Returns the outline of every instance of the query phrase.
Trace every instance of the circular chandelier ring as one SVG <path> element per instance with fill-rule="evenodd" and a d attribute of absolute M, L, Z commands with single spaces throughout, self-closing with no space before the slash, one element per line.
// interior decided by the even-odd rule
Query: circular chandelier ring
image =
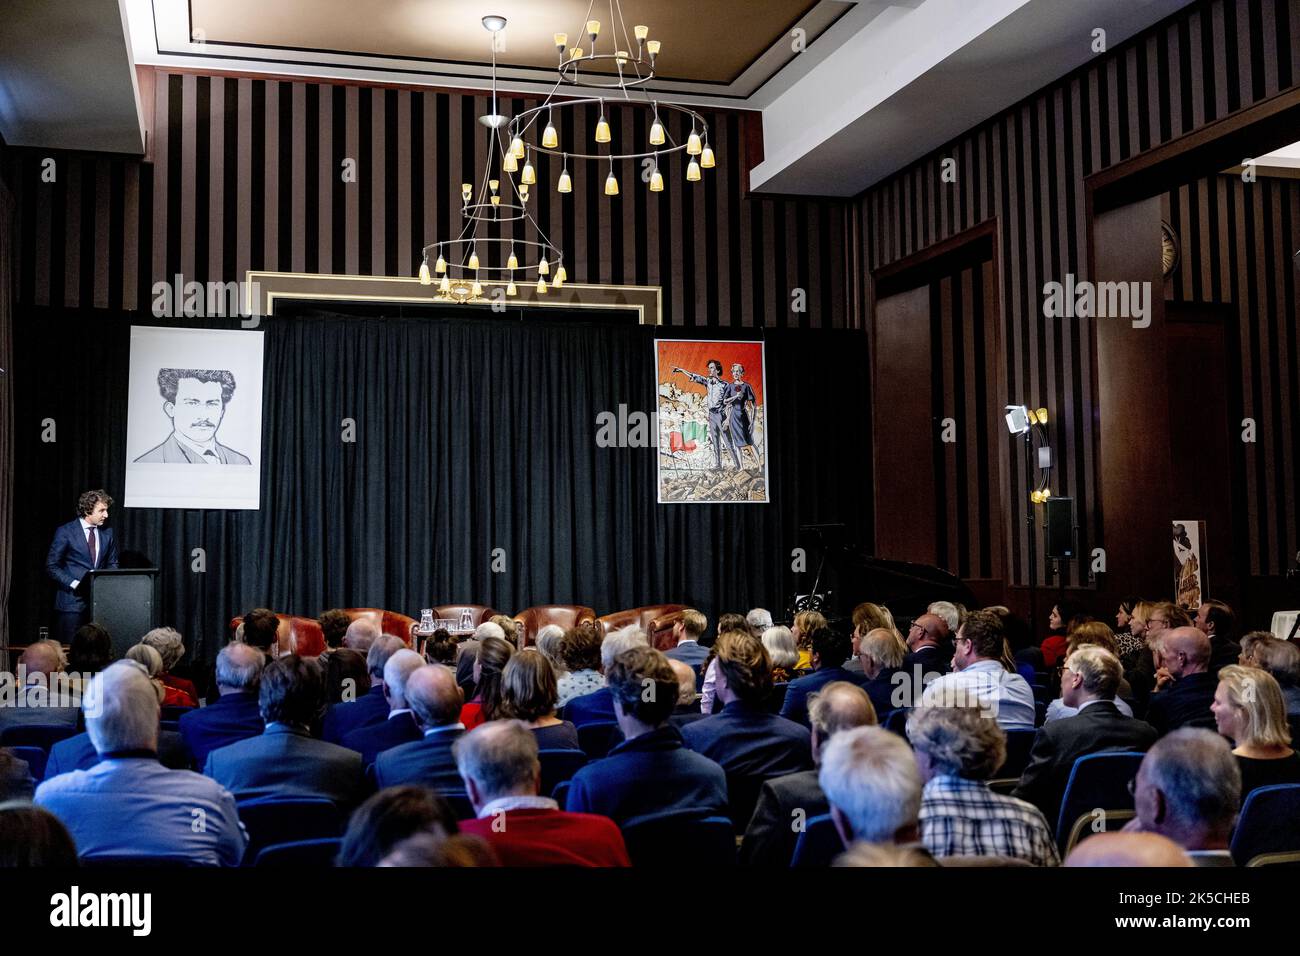
<path fill-rule="evenodd" d="M 684 151 L 687 147 L 687 142 L 673 143 L 671 139 L 660 146 L 650 146 L 646 149 L 638 152 L 616 154 L 604 153 L 585 153 L 566 150 L 559 146 L 552 148 L 542 146 L 540 142 L 527 144 L 529 148 L 548 155 L 588 160 L 618 160 L 641 159 Z M 603 106 L 606 100 L 597 96 L 546 103 L 520 112 L 511 119 L 509 133 L 511 137 L 520 136 L 534 124 L 542 113 L 595 104 Z M 708 124 L 701 114 L 685 106 L 667 102 L 649 103 L 657 117 L 660 111 L 668 113 L 677 113 L 691 118 L 693 127 L 698 124 L 697 132 L 707 140 Z"/>
<path fill-rule="evenodd" d="M 493 266 L 481 263 L 476 271 L 467 265 L 468 255 L 471 251 L 477 254 L 477 247 L 501 247 L 510 252 L 517 247 L 540 249 L 548 262 L 548 270 L 556 270 L 563 262 L 563 252 L 548 243 L 532 240 L 511 239 L 504 237 L 465 237 L 431 243 L 423 248 L 422 254 L 426 259 L 435 258 L 444 251 L 442 247 L 469 246 L 464 255 L 457 260 L 444 256 L 449 271 L 455 269 L 467 273 L 508 276 L 513 273 L 524 275 L 531 273 L 538 275 L 540 261 L 529 264 L 521 263 L 514 270 L 505 265 Z"/>
<path fill-rule="evenodd" d="M 502 223 L 518 221 L 527 218 L 527 210 L 523 205 L 511 203 L 504 203 L 496 204 L 479 202 L 461 206 L 464 219 L 475 221 L 493 223 L 498 222 Z M 510 211 L 511 215 L 492 215 L 497 211 Z"/>
<path fill-rule="evenodd" d="M 644 84 L 655 77 L 653 64 L 638 58 L 608 53 L 597 54 L 593 53 L 579 58 L 565 58 L 557 69 L 564 83 L 573 86 L 585 88 L 618 89 L 633 88 Z M 579 68 L 582 64 L 596 61 L 616 61 L 617 77 L 602 73 L 592 73 L 587 76 L 597 76 L 609 82 L 597 82 L 585 79 Z M 649 69 L 649 73 L 643 76 L 638 69 L 634 70 L 635 79 L 629 78 L 624 71 L 627 64 L 637 68 L 645 64 Z"/>

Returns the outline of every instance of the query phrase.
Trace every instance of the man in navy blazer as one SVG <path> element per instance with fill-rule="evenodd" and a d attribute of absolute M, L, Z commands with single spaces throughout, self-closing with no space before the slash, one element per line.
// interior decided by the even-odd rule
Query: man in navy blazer
<path fill-rule="evenodd" d="M 195 766 L 202 768 L 210 751 L 259 735 L 265 730 L 258 699 L 261 674 L 267 658 L 259 649 L 244 643 L 230 643 L 219 652 L 216 663 L 216 682 L 219 694 L 218 699 L 204 707 L 191 710 L 180 717 L 179 730 L 193 756 Z"/>
<path fill-rule="evenodd" d="M 680 660 L 691 666 L 697 673 L 709 656 L 709 649 L 700 644 L 699 640 L 707 628 L 708 622 L 705 615 L 694 609 L 687 609 L 682 612 L 681 619 L 673 626 L 673 633 L 677 640 L 675 646 L 664 653 L 671 660 Z"/>
<path fill-rule="evenodd" d="M 113 500 L 103 489 L 84 492 L 78 500 L 78 517 L 57 529 L 48 553 L 46 567 L 47 573 L 56 583 L 54 636 L 63 644 L 70 644 L 77 628 L 90 621 L 90 608 L 84 597 L 86 590 L 83 581 L 85 574 L 93 570 L 118 568 L 118 549 L 112 529 L 105 527 Z"/>
<path fill-rule="evenodd" d="M 378 754 L 399 745 L 420 740 L 422 733 L 405 696 L 406 685 L 411 674 L 426 664 L 422 655 L 408 648 L 403 648 L 392 655 L 384 666 L 382 688 L 390 708 L 387 720 L 354 730 L 343 738 L 341 745 L 361 753 L 364 767 L 373 764 Z"/>
<path fill-rule="evenodd" d="M 323 724 L 322 737 L 325 741 L 338 744 L 342 742 L 343 738 L 355 730 L 383 722 L 389 716 L 390 706 L 384 692 L 383 679 L 384 668 L 391 656 L 406 645 L 401 639 L 391 635 L 382 635 L 372 642 L 367 652 L 367 667 L 372 682 L 369 691 L 358 699 L 335 705 L 326 713 Z"/>
<path fill-rule="evenodd" d="M 421 666 L 408 677 L 405 690 L 406 699 L 421 729 L 422 738 L 381 752 L 375 757 L 374 774 L 377 785 L 382 788 L 405 784 L 425 785 L 450 798 L 467 803 L 468 799 L 451 747 L 466 731 L 459 718 L 463 703 L 463 693 L 452 670 L 441 663 Z"/>
<path fill-rule="evenodd" d="M 789 683 L 781 712 L 782 717 L 807 725 L 808 721 L 807 703 L 809 695 L 834 681 L 862 682 L 862 675 L 850 672 L 842 665 L 852 651 L 852 641 L 849 636 L 829 628 L 820 628 L 812 634 L 811 662 L 814 668 L 814 673 L 794 680 Z"/>
<path fill-rule="evenodd" d="M 680 731 L 668 722 L 678 700 L 678 679 L 664 653 L 647 647 L 637 647 L 620 654 L 606 673 L 607 685 L 613 696 L 616 717 L 625 739 L 610 750 L 608 755 L 580 769 L 572 779 L 566 808 L 569 812 L 598 814 L 612 819 L 620 825 L 643 815 L 687 810 L 703 817 L 728 815 L 726 776 L 719 764 L 685 748 Z"/>
<path fill-rule="evenodd" d="M 332 800 L 345 814 L 362 801 L 365 787 L 361 756 L 354 751 L 310 737 L 309 728 L 322 706 L 325 698 L 323 675 L 316 661 L 289 654 L 268 664 L 263 671 L 258 701 L 266 727 L 263 734 L 209 752 L 203 773 L 216 780 L 238 800 L 272 797 L 322 797 Z"/>

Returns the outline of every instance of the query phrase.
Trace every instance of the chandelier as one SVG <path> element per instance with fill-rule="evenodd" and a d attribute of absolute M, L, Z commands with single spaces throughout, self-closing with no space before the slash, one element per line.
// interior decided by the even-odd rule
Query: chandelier
<path fill-rule="evenodd" d="M 590 1 L 584 26 L 571 48 L 567 33 L 555 33 L 554 41 L 559 57 L 557 82 L 544 102 L 511 118 L 509 128 L 508 171 L 524 160 L 521 183 L 535 184 L 536 178 L 531 162 L 532 151 L 561 157 L 561 171 L 555 187 L 563 194 L 573 191 L 569 160 L 592 161 L 607 168 L 604 191 L 608 197 L 620 194 L 615 162 L 650 163 L 646 180 L 651 192 L 661 192 L 665 186 L 659 160 L 680 152 L 690 157 L 686 167 L 686 179 L 693 183 L 701 180 L 701 170 L 715 168 L 715 156 L 708 140 L 708 123 L 701 114 L 684 106 L 652 99 L 642 87 L 653 77 L 662 42 L 650 38 L 647 25 L 634 25 L 630 36 L 619 0 L 610 0 L 607 24 L 592 18 L 596 0 Z M 610 126 L 606 117 L 606 99 L 632 104 L 634 90 L 640 94 L 639 101 L 649 108 L 648 149 L 614 151 Z M 593 136 L 596 147 L 562 148 L 555 122 L 593 105 L 599 106 L 599 118 Z M 690 133 L 679 142 L 669 132 L 665 117 L 680 116 L 683 128 L 689 120 Z M 565 85 L 584 90 L 604 90 L 607 94 L 557 99 L 556 92 Z M 545 125 L 537 142 L 529 145 L 525 138 L 544 119 Z"/>
<path fill-rule="evenodd" d="M 424 246 L 418 276 L 422 285 L 437 285 L 435 299 L 460 303 L 479 301 L 484 296 L 483 281 L 505 282 L 505 294 L 512 297 L 518 295 L 517 277 L 531 284 L 534 276 L 537 295 L 545 295 L 550 287 L 561 288 L 567 279 L 562 252 L 554 246 L 528 209 L 531 187 L 536 181 L 528 164 L 517 184 L 512 176 L 519 169 L 515 155 L 506 145 L 501 131 L 507 119 L 497 111 L 497 36 L 507 23 L 503 16 L 483 16 L 482 24 L 492 35 L 492 111 L 478 119 L 488 130 L 487 157 L 479 187 L 467 182 L 461 185 L 463 227 L 456 238 L 437 241 Z M 481 225 L 520 222 L 531 228 L 537 239 L 523 239 L 480 235 Z"/>

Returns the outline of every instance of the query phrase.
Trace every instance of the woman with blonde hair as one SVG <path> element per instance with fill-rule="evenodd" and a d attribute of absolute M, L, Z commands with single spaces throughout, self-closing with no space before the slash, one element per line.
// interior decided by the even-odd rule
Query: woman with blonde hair
<path fill-rule="evenodd" d="M 799 652 L 799 659 L 796 670 L 811 670 L 811 639 L 814 632 L 828 626 L 827 620 L 820 612 L 813 610 L 808 610 L 797 613 L 793 622 L 792 633 Z"/>
<path fill-rule="evenodd" d="M 1300 756 L 1292 748 L 1283 695 L 1279 683 L 1265 670 L 1230 664 L 1219 671 L 1219 682 L 1211 707 L 1219 733 L 1233 742 L 1235 755 L 1242 775 L 1242 802 L 1252 789 L 1272 784 L 1300 783 Z"/>

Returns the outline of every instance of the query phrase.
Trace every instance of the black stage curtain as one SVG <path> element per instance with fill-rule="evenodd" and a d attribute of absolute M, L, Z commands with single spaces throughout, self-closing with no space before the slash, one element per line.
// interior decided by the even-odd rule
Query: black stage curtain
<path fill-rule="evenodd" d="M 800 523 L 845 522 L 859 542 L 871 544 L 871 453 L 866 336 L 850 330 L 683 330 L 637 326 L 626 318 L 535 310 L 504 315 L 442 307 L 353 309 L 332 304 L 266 319 L 261 511 L 123 509 L 129 326 L 164 321 L 98 311 L 26 310 L 16 324 L 17 455 L 14 614 L 17 639 L 30 639 L 51 615 L 52 589 L 42 570 L 52 530 L 75 514 L 76 496 L 85 488 L 104 487 L 119 498 L 111 519 L 124 549 L 140 552 L 162 569 L 161 621 L 181 629 L 198 660 L 213 660 L 231 616 L 258 605 L 311 616 L 328 607 L 378 606 L 417 616 L 420 607 L 453 602 L 486 603 L 510 613 L 538 603 L 585 603 L 599 614 L 646 604 L 682 601 L 710 614 L 762 605 L 780 611 L 797 585 L 791 549 L 805 547 L 813 571 L 815 542 L 799 538 Z M 770 505 L 658 505 L 654 448 L 597 448 L 596 419 L 601 411 L 654 411 L 654 337 L 765 338 L 766 344 Z M 231 320 L 184 320 L 189 327 L 237 327 Z M 44 420 L 54 420 L 57 441 L 42 441 Z M 344 419 L 355 421 L 355 443 L 343 442 Z M 195 548 L 205 551 L 205 571 L 194 571 Z"/>

